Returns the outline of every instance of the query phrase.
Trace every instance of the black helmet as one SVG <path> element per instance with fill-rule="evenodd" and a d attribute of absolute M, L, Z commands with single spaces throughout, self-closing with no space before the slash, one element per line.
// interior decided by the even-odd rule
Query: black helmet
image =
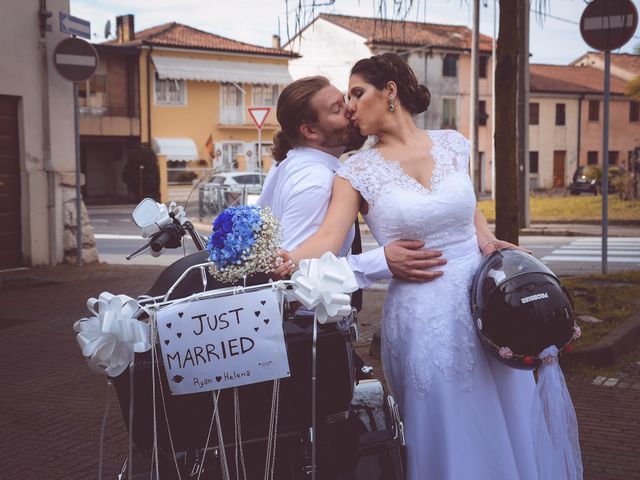
<path fill-rule="evenodd" d="M 484 259 L 474 276 L 471 293 L 471 306 L 476 330 L 483 343 L 496 358 L 514 368 L 534 370 L 540 363 L 539 354 L 547 347 L 555 345 L 561 353 L 573 338 L 579 337 L 579 330 L 574 323 L 572 302 L 568 292 L 549 268 L 531 255 L 515 249 L 498 249 Z"/>

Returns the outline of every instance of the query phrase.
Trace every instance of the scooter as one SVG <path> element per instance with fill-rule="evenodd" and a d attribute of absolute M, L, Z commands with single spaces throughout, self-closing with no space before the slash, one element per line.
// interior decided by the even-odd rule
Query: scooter
<path fill-rule="evenodd" d="M 282 324 L 291 375 L 278 381 L 267 381 L 221 390 L 183 395 L 172 395 L 162 362 L 154 361 L 151 352 L 136 353 L 133 365 L 112 380 L 130 439 L 129 452 L 117 479 L 175 479 L 198 478 L 218 479 L 339 480 L 401 480 L 403 476 L 404 434 L 398 406 L 378 379 L 367 378 L 356 366 L 353 343 L 357 335 L 357 311 L 339 323 L 319 325 L 313 336 L 313 317 L 297 315 L 284 301 Z M 173 204 L 166 206 L 146 198 L 133 210 L 132 219 L 149 241 L 127 259 L 148 251 L 157 257 L 164 249 L 181 247 L 188 233 L 198 251 L 180 259 L 164 270 L 140 302 L 168 304 L 201 291 L 216 297 L 235 289 L 270 288 L 269 279 L 261 273 L 247 278 L 242 285 L 221 283 L 213 278 L 206 267 L 208 260 L 206 241 L 196 230 L 182 208 Z M 311 402 L 312 381 L 317 398 Z M 313 368 L 312 352 L 316 352 Z"/>

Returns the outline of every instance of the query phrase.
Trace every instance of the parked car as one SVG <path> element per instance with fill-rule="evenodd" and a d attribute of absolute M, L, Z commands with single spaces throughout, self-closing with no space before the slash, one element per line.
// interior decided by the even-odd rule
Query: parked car
<path fill-rule="evenodd" d="M 219 172 L 213 174 L 203 183 L 217 185 L 236 185 L 259 186 L 263 184 L 266 176 L 267 175 L 254 172 Z"/>
<path fill-rule="evenodd" d="M 255 172 L 219 172 L 212 174 L 200 184 L 199 203 L 199 217 L 204 218 L 217 215 L 225 208 L 244 204 L 253 205 L 257 200 L 261 192 L 266 175 Z"/>
<path fill-rule="evenodd" d="M 569 187 L 570 195 L 577 195 L 583 193 L 589 193 L 597 196 L 601 190 L 601 186 L 602 170 L 600 166 L 596 165 L 578 166 L 573 176 L 573 179 Z M 625 174 L 625 171 L 622 167 L 611 165 L 608 170 L 608 193 L 615 193 L 617 190 L 615 186 L 615 179 Z"/>

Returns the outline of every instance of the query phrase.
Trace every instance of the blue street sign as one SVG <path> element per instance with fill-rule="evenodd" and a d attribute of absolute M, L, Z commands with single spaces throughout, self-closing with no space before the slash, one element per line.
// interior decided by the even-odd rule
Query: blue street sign
<path fill-rule="evenodd" d="M 87 39 L 87 40 L 91 40 L 91 33 L 90 22 L 70 15 L 63 12 L 59 12 L 60 32 L 66 33 Z"/>

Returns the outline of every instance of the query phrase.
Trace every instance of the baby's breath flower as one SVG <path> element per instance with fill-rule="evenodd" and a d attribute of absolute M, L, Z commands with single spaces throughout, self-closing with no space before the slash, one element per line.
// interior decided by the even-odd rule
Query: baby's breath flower
<path fill-rule="evenodd" d="M 268 207 L 244 206 L 226 208 L 217 218 L 213 225 L 213 230 L 207 246 L 212 264 L 209 271 L 217 280 L 229 283 L 234 282 L 254 273 L 261 272 L 267 273 L 273 270 L 273 260 L 280 243 L 280 229 L 279 222 L 273 215 Z"/>

